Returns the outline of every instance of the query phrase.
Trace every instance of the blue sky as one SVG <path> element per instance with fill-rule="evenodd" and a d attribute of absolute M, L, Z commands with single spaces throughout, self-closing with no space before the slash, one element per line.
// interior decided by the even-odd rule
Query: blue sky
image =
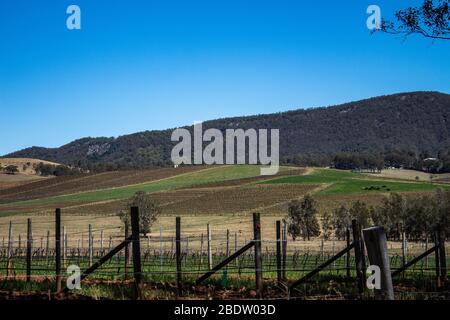
<path fill-rule="evenodd" d="M 406 91 L 433 90 L 450 93 L 450 41 L 434 42 L 413 36 L 406 41 L 383 34 L 371 35 L 366 26 L 368 4 L 376 3 L 381 7 L 383 16 L 389 18 L 395 10 L 418 2 L 408 0 L 380 1 L 348 0 L 344 1 L 230 0 L 160 0 L 156 1 L 118 0 L 114 1 L 92 0 L 1 0 L 0 5 L 0 142 L 0 155 L 30 146 L 56 147 L 85 136 L 115 136 L 145 130 L 172 128 L 197 121 L 222 117 L 275 112 L 304 107 L 331 105 L 374 96 Z M 81 7 L 82 29 L 70 31 L 66 28 L 66 9 L 72 3 Z"/>

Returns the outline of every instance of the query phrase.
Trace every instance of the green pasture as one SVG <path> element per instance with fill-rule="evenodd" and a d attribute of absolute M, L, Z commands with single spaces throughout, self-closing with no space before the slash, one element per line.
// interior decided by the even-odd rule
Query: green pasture
<path fill-rule="evenodd" d="M 402 192 L 425 191 L 432 191 L 439 188 L 449 189 L 449 186 L 431 183 L 419 182 L 401 182 L 390 179 L 376 178 L 363 174 L 348 171 L 344 171 L 329 169 L 315 169 L 311 174 L 295 176 L 284 177 L 263 182 L 265 184 L 324 184 L 329 185 L 317 193 L 326 195 L 333 194 L 362 194 L 379 193 Z"/>

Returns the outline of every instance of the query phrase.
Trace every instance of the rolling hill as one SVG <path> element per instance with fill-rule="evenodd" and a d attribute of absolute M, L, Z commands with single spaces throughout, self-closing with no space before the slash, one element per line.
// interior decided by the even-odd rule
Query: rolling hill
<path fill-rule="evenodd" d="M 410 92 L 372 98 L 335 106 L 297 110 L 271 114 L 229 118 L 213 120 L 204 123 L 204 129 L 213 127 L 221 130 L 243 128 L 269 129 L 280 128 L 280 157 L 286 157 L 300 154 L 333 155 L 340 152 L 381 152 L 395 150 L 404 150 L 416 152 L 427 152 L 434 154 L 441 150 L 450 148 L 450 95 L 437 92 Z M 171 129 L 159 131 L 148 131 L 116 137 L 83 138 L 57 148 L 32 147 L 9 154 L 7 157 L 22 157 L 37 158 L 69 165 L 84 166 L 99 164 L 110 165 L 115 168 L 171 165 L 170 153 L 174 143 L 170 141 Z"/>

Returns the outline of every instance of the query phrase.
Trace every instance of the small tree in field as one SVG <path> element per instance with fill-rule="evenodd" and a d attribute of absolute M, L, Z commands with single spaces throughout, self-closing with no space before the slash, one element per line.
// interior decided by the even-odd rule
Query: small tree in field
<path fill-rule="evenodd" d="M 306 195 L 302 200 L 303 201 L 294 200 L 289 203 L 288 212 L 288 232 L 292 237 L 294 241 L 298 236 L 302 236 L 304 240 L 310 240 L 310 238 L 320 235 L 320 229 L 316 214 L 317 214 L 316 203 L 310 195 Z"/>
<path fill-rule="evenodd" d="M 144 235 L 151 232 L 151 228 L 153 224 L 157 219 L 161 212 L 161 210 L 157 204 L 151 199 L 150 195 L 144 192 L 140 191 L 135 193 L 135 195 L 129 199 L 126 205 L 118 214 L 122 222 L 127 222 L 130 226 L 130 207 L 138 207 L 139 211 L 140 233 Z"/>
<path fill-rule="evenodd" d="M 18 167 L 14 165 L 10 165 L 6 166 L 3 170 L 6 174 L 9 174 L 13 175 L 18 172 L 19 172 Z"/>

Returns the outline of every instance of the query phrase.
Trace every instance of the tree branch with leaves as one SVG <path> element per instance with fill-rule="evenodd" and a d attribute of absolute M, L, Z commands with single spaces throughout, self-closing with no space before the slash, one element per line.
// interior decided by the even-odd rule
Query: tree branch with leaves
<path fill-rule="evenodd" d="M 413 34 L 418 34 L 428 38 L 444 40 L 450 40 L 450 0 L 425 0 L 421 6 L 415 7 L 411 7 L 397 11 L 395 15 L 397 22 L 382 20 L 381 24 L 379 29 L 374 30 L 374 32 L 379 31 L 391 34 L 399 35 L 407 37 Z"/>

